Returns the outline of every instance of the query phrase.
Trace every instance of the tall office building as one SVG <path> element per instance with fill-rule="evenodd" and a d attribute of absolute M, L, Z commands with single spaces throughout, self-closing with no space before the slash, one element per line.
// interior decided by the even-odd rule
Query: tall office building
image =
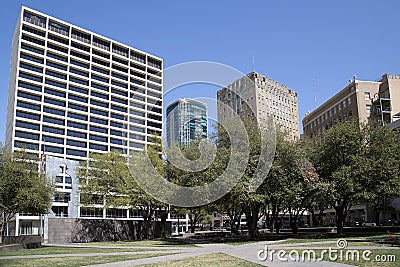
<path fill-rule="evenodd" d="M 132 212 L 100 209 L 100 211 L 86 210 L 76 207 L 77 186 L 72 183 L 77 180 L 72 175 L 77 161 L 85 160 L 91 152 L 102 153 L 116 150 L 127 156 L 136 151 L 142 151 L 149 142 L 149 136 L 155 133 L 162 135 L 162 95 L 163 62 L 160 58 L 26 7 L 22 7 L 13 36 L 8 97 L 6 144 L 12 151 L 24 148 L 39 160 L 41 153 L 45 153 L 47 160 L 47 173 L 54 180 L 56 189 L 61 194 L 55 193 L 52 210 L 52 216 L 69 217 L 72 212 L 79 217 L 102 217 L 135 218 Z M 17 216 L 13 234 L 34 234 L 38 232 L 39 216 L 22 213 Z"/>
<path fill-rule="evenodd" d="M 297 93 L 293 90 L 280 83 L 273 80 L 256 72 L 251 73 L 239 79 L 217 92 L 217 99 L 222 103 L 218 103 L 218 120 L 227 118 L 230 112 L 222 104 L 229 106 L 234 112 L 243 118 L 255 118 L 261 127 L 269 121 L 267 117 L 273 116 L 279 129 L 287 134 L 288 139 L 293 140 L 299 139 L 300 135 L 299 130 Z"/>
<path fill-rule="evenodd" d="M 38 151 L 45 151 L 47 155 L 51 155 L 68 159 L 85 159 L 90 152 L 105 152 L 115 150 L 127 155 L 136 150 L 142 150 L 147 143 L 150 134 L 157 133 L 161 135 L 162 123 L 162 59 L 157 57 L 28 8 L 23 6 L 13 35 L 9 88 L 6 142 L 13 150 L 26 147 L 29 153 L 38 154 Z"/>
<path fill-rule="evenodd" d="M 398 104 L 400 99 L 400 76 L 385 74 L 377 81 L 363 81 L 359 80 L 354 77 L 347 86 L 312 112 L 307 114 L 302 120 L 304 136 L 312 137 L 320 134 L 331 127 L 338 122 L 347 120 L 351 118 L 357 119 L 361 122 L 371 122 L 380 126 L 388 124 L 396 120 L 400 117 L 400 104 Z"/>
<path fill-rule="evenodd" d="M 199 138 L 207 138 L 207 106 L 202 102 L 187 98 L 182 98 L 168 105 L 166 112 L 166 135 L 167 143 L 170 147 L 175 142 L 181 145 L 186 145 L 194 141 Z"/>

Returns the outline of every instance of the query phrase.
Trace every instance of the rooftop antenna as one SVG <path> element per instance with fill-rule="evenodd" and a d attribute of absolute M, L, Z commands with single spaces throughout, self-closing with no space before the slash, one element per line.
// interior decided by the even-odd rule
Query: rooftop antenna
<path fill-rule="evenodd" d="M 312 84 L 313 82 L 313 86 L 314 100 L 314 109 L 318 108 L 317 107 L 316 100 L 316 91 L 315 80 L 313 77 Z"/>
<path fill-rule="evenodd" d="M 255 60 L 254 53 L 252 50 L 252 62 L 253 72 L 255 72 Z"/>

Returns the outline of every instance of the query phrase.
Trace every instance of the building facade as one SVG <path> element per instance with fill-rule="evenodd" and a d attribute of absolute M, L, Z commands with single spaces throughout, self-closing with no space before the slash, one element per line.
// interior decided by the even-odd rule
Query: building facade
<path fill-rule="evenodd" d="M 396 75 L 385 74 L 380 81 L 381 82 L 379 88 L 378 93 L 374 95 L 372 105 L 372 114 L 371 118 L 376 126 L 383 126 L 391 124 L 400 119 L 400 76 Z"/>
<path fill-rule="evenodd" d="M 315 110 L 305 116 L 302 122 L 304 135 L 307 137 L 312 137 L 322 133 L 323 131 L 328 129 L 338 122 L 353 118 L 358 119 L 361 121 L 367 121 L 370 117 L 372 106 L 371 98 L 378 92 L 379 86 L 379 82 L 363 81 L 357 80 L 355 76 L 354 79 L 342 90 L 324 103 Z"/>
<path fill-rule="evenodd" d="M 166 135 L 167 143 L 170 147 L 175 142 L 181 145 L 186 145 L 200 138 L 207 138 L 208 125 L 207 120 L 207 106 L 202 102 L 187 98 L 182 98 L 168 105 L 166 112 Z"/>
<path fill-rule="evenodd" d="M 400 76 L 385 74 L 379 81 L 363 81 L 357 80 L 355 76 L 347 86 L 320 106 L 315 110 L 307 114 L 302 121 L 304 136 L 311 137 L 321 134 L 323 131 L 328 129 L 337 123 L 352 118 L 357 119 L 361 122 L 372 122 L 376 125 L 385 125 L 394 121 L 400 116 Z"/>
<path fill-rule="evenodd" d="M 218 108 L 218 120 L 228 118 L 230 112 L 222 106 L 227 105 L 237 114 L 243 118 L 255 118 L 261 127 L 267 122 L 270 116 L 274 118 L 277 126 L 281 131 L 286 133 L 289 139 L 296 140 L 300 138 L 298 114 L 298 104 L 297 93 L 293 90 L 280 83 L 260 74 L 255 71 L 239 79 L 217 92 Z"/>
<path fill-rule="evenodd" d="M 55 157 L 67 161 L 79 162 L 87 159 L 90 153 L 103 153 L 116 150 L 127 156 L 137 151 L 142 151 L 149 142 L 149 137 L 154 134 L 162 135 L 162 100 L 163 60 L 158 57 L 26 7 L 22 7 L 13 36 L 8 97 L 6 145 L 13 151 L 23 149 L 33 157 L 40 158 L 43 153 L 48 157 Z M 55 195 L 52 211 L 55 216 L 69 216 L 68 205 L 73 187 L 73 179 L 62 173 L 55 176 L 56 188 L 64 196 Z M 16 217 L 23 221 L 37 218 L 29 214 L 20 214 Z M 79 206 L 75 215 L 85 217 L 97 217 L 96 215 L 83 213 Z M 16 228 L 15 235 L 29 232 Z M 99 217 L 108 217 L 108 211 L 102 211 Z"/>

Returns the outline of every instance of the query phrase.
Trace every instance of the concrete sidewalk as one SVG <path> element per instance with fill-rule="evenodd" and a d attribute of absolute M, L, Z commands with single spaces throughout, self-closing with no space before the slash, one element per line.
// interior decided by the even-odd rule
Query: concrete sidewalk
<path fill-rule="evenodd" d="M 287 257 L 285 257 L 286 261 L 281 261 L 276 259 L 263 261 L 258 259 L 257 254 L 259 250 L 264 249 L 266 244 L 273 245 L 269 242 L 259 242 L 255 243 L 235 246 L 224 244 L 203 244 L 198 248 L 193 248 L 180 254 L 168 255 L 157 257 L 147 258 L 118 262 L 95 265 L 91 265 L 90 267 L 116 267 L 120 266 L 123 267 L 159 263 L 167 261 L 177 260 L 210 254 L 222 253 L 248 261 L 256 263 L 264 266 L 275 267 L 279 267 L 283 265 L 293 267 L 319 267 L 323 266 L 330 267 L 348 267 L 352 265 L 323 261 L 309 261 L 300 259 L 300 261 L 292 261 Z"/>

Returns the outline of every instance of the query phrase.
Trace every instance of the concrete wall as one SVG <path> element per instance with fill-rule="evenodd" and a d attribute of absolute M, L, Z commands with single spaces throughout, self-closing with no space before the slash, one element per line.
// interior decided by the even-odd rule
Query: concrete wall
<path fill-rule="evenodd" d="M 48 243 L 58 243 L 89 242 L 104 241 L 127 240 L 139 240 L 144 239 L 144 225 L 143 221 L 125 220 L 101 219 L 86 219 L 64 218 L 48 218 Z M 154 229 L 154 238 L 161 237 L 161 232 L 164 225 L 159 221 L 153 223 Z M 166 222 L 165 228 L 168 236 L 171 235 L 171 222 Z"/>

